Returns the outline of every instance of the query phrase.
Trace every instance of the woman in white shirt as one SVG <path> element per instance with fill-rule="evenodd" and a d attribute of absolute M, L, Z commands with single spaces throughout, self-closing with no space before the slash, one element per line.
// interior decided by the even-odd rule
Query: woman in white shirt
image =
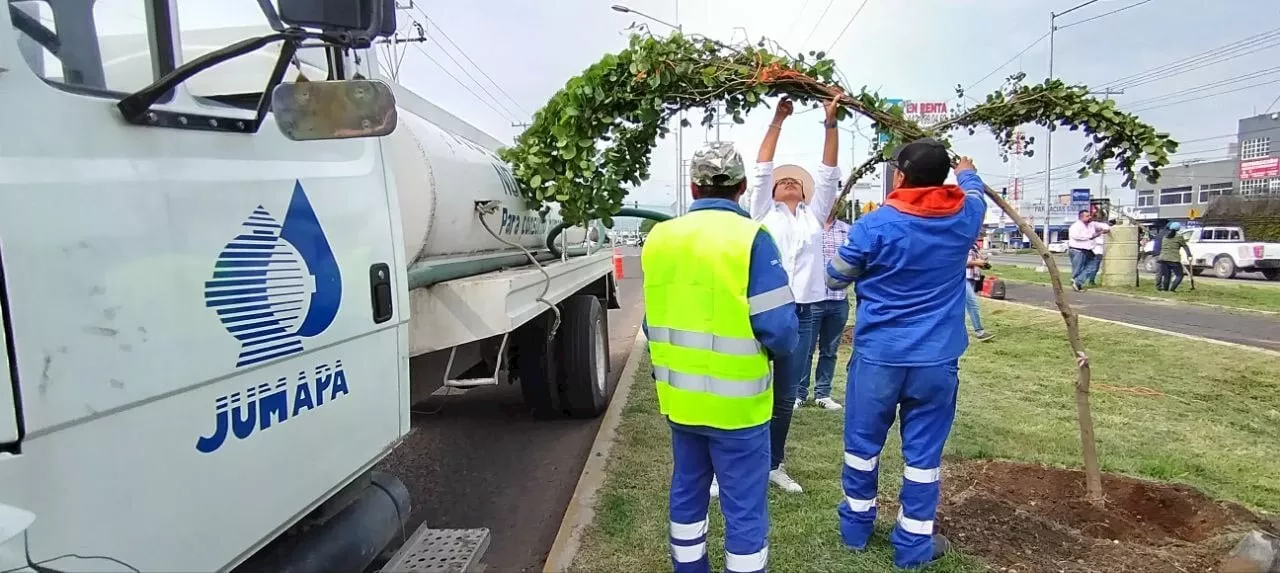
<path fill-rule="evenodd" d="M 782 124 L 793 111 L 793 103 L 785 98 L 780 102 L 760 148 L 751 189 L 750 212 L 752 218 L 763 223 L 775 241 L 782 255 L 781 263 L 788 274 L 800 321 L 800 342 L 791 355 L 774 357 L 774 405 L 771 426 L 772 463 L 769 478 L 772 483 L 787 492 L 797 493 L 803 490 L 782 468 L 784 449 L 800 381 L 811 366 L 815 340 L 812 318 L 812 304 L 822 302 L 827 296 L 825 262 L 823 251 L 823 226 L 840 188 L 841 178 L 837 166 L 838 152 L 837 103 L 835 98 L 826 105 L 825 136 L 822 164 L 818 168 L 816 180 L 798 166 L 788 165 L 775 168 L 773 161 Z"/>

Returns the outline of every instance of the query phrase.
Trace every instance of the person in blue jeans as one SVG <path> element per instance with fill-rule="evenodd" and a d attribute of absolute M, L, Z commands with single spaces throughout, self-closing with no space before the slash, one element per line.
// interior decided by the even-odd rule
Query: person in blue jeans
<path fill-rule="evenodd" d="M 981 288 L 984 277 L 982 271 L 990 266 L 986 259 L 982 255 L 976 242 L 969 254 L 968 262 L 966 268 L 966 280 L 969 286 L 966 290 L 966 311 L 969 317 L 974 333 L 975 338 L 980 341 L 990 340 L 994 336 L 983 328 L 981 320 L 979 297 L 977 293 Z"/>
<path fill-rule="evenodd" d="M 800 408 L 807 399 L 810 380 L 814 380 L 814 404 L 823 409 L 837 411 L 842 409 L 841 404 L 830 397 L 838 348 L 849 317 L 849 306 L 846 289 L 827 289 L 825 299 L 812 305 L 812 335 L 818 355 L 813 375 L 806 369 L 798 387 L 795 408 Z M 833 217 L 827 222 L 823 234 L 822 246 L 825 262 L 829 263 L 848 236 L 850 225 L 846 222 Z"/>

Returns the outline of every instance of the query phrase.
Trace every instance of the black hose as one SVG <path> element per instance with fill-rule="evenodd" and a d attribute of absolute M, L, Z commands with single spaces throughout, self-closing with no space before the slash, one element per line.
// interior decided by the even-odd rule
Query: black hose
<path fill-rule="evenodd" d="M 652 220 L 659 222 L 670 220 L 673 216 L 660 212 L 651 210 L 626 207 L 622 207 L 614 216 L 615 218 L 620 217 L 634 217 Z M 547 249 L 555 256 L 559 257 L 562 254 L 555 244 L 555 239 L 566 229 L 573 225 L 566 223 L 561 223 L 552 229 L 547 236 L 546 243 Z"/>

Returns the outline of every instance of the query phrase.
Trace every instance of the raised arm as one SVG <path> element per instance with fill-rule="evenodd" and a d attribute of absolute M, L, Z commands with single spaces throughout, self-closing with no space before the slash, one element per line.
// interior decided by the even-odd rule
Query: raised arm
<path fill-rule="evenodd" d="M 829 216 L 830 212 L 841 186 L 841 174 L 838 168 L 839 142 L 837 113 L 839 109 L 838 95 L 826 104 L 825 134 L 822 163 L 819 167 L 815 183 L 814 195 L 811 205 L 811 212 L 819 217 L 819 223 L 825 223 Z"/>
<path fill-rule="evenodd" d="M 773 193 L 773 164 L 777 145 L 783 123 L 791 114 L 793 110 L 793 103 L 788 99 L 784 98 L 778 105 L 759 149 L 751 187 L 750 214 L 753 219 L 760 220 L 774 208 Z"/>

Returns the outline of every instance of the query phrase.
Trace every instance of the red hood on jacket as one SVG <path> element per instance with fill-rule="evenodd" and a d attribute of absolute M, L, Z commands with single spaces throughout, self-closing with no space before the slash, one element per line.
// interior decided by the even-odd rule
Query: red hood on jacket
<path fill-rule="evenodd" d="M 934 218 L 954 215 L 962 209 L 965 196 L 965 192 L 956 185 L 943 185 L 934 187 L 899 188 L 892 191 L 886 199 L 885 203 L 904 213 L 917 216 Z"/>

